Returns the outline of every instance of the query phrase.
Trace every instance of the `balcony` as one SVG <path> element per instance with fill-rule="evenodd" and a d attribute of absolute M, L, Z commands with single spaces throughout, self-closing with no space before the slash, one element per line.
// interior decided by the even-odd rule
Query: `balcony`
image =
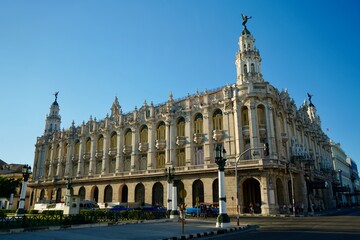
<path fill-rule="evenodd" d="M 245 139 L 251 138 L 250 137 L 250 132 L 249 125 L 244 125 L 242 129 L 242 132 Z"/>
<path fill-rule="evenodd" d="M 155 145 L 156 149 L 160 150 L 164 150 L 166 146 L 166 140 L 162 139 L 157 139 Z"/>
<path fill-rule="evenodd" d="M 282 142 L 287 142 L 288 141 L 288 137 L 287 133 L 283 133 L 285 132 L 281 133 L 281 136 Z"/>
<path fill-rule="evenodd" d="M 129 155 L 132 151 L 132 146 L 124 146 L 123 148 L 123 152 L 125 155 Z"/>
<path fill-rule="evenodd" d="M 223 130 L 213 130 L 213 139 L 218 143 L 222 142 L 224 137 L 224 133 Z"/>
<path fill-rule="evenodd" d="M 202 133 L 194 133 L 194 142 L 199 145 L 202 145 L 204 143 L 205 139 L 205 135 Z"/>
<path fill-rule="evenodd" d="M 90 158 L 90 152 L 85 153 L 83 155 L 83 159 L 85 160 L 89 160 Z"/>
<path fill-rule="evenodd" d="M 95 159 L 96 157 L 98 159 L 103 157 L 103 151 L 96 151 L 95 155 Z"/>
<path fill-rule="evenodd" d="M 139 148 L 137 149 L 141 152 L 145 152 L 148 151 L 149 147 L 149 144 L 146 142 L 142 143 L 139 143 Z"/>
<path fill-rule="evenodd" d="M 186 143 L 186 137 L 184 136 L 177 136 L 176 139 L 176 145 L 180 147 L 184 147 L 184 146 Z"/>
<path fill-rule="evenodd" d="M 117 153 L 117 148 L 109 148 L 108 155 L 111 157 L 115 157 Z"/>

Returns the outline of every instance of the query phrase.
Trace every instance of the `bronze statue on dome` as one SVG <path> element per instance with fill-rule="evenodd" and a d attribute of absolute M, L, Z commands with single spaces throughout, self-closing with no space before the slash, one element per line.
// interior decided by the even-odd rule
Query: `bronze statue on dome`
<path fill-rule="evenodd" d="M 57 100 L 57 98 L 59 91 L 58 91 L 54 93 L 55 97 L 55 103 Z"/>
<path fill-rule="evenodd" d="M 251 16 L 249 17 L 245 15 L 241 14 L 241 15 L 243 19 L 243 23 L 242 24 L 246 30 L 246 24 L 248 20 L 249 19 L 253 18 Z"/>

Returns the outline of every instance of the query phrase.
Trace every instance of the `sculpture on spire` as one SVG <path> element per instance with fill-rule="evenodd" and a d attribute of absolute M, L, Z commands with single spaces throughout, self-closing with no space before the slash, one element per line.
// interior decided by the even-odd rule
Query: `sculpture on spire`
<path fill-rule="evenodd" d="M 314 96 L 312 95 L 313 94 L 307 93 L 310 104 L 308 105 L 314 107 L 313 102 L 312 104 L 311 98 Z"/>
<path fill-rule="evenodd" d="M 241 24 L 245 27 L 243 28 L 246 29 L 246 24 L 248 20 L 249 19 L 253 18 L 251 16 L 249 17 L 245 15 L 241 14 L 241 15 L 243 19 L 243 23 Z"/>
<path fill-rule="evenodd" d="M 55 97 L 55 103 L 57 100 L 57 98 L 59 91 L 58 91 L 54 93 Z"/>

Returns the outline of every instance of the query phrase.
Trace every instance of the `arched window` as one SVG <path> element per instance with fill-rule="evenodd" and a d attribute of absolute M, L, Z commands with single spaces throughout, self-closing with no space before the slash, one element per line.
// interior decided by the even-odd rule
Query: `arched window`
<path fill-rule="evenodd" d="M 140 133 L 140 143 L 147 143 L 148 141 L 148 129 L 146 125 L 145 125 L 141 128 Z"/>
<path fill-rule="evenodd" d="M 68 149 L 68 145 L 67 141 L 64 145 L 63 157 L 64 155 L 65 159 L 67 157 Z"/>
<path fill-rule="evenodd" d="M 110 144 L 110 148 L 112 149 L 116 149 L 117 147 L 117 133 L 115 132 L 111 135 Z"/>
<path fill-rule="evenodd" d="M 197 204 L 196 203 L 196 200 L 198 197 L 199 201 L 200 202 L 204 202 L 204 185 L 202 181 L 200 180 L 195 180 L 193 183 L 193 201 L 193 205 Z"/>
<path fill-rule="evenodd" d="M 194 125 L 194 131 L 195 133 L 199 133 L 202 134 L 203 132 L 203 115 L 200 113 L 199 113 L 195 116 Z"/>
<path fill-rule="evenodd" d="M 165 134 L 166 136 L 166 127 L 164 122 L 162 122 L 164 121 L 160 122 L 157 128 L 157 132 L 156 132 L 157 134 L 156 139 L 159 140 L 164 140 L 166 139 Z"/>
<path fill-rule="evenodd" d="M 218 109 L 214 112 L 213 117 L 213 130 L 222 130 L 223 128 L 223 118 L 222 111 L 219 109 Z"/>
<path fill-rule="evenodd" d="M 127 129 L 125 133 L 125 146 L 131 146 L 132 144 L 132 133 L 130 129 Z"/>
<path fill-rule="evenodd" d="M 90 154 L 91 148 L 91 140 L 89 137 L 86 142 L 85 150 L 85 154 L 86 153 Z"/>
<path fill-rule="evenodd" d="M 97 142 L 97 151 L 102 151 L 103 149 L 104 139 L 103 135 L 100 135 Z"/>
<path fill-rule="evenodd" d="M 249 124 L 248 109 L 247 107 L 244 107 L 241 112 L 241 118 L 243 127 L 244 126 L 248 126 Z"/>
<path fill-rule="evenodd" d="M 55 159 L 58 159 L 60 155 L 59 156 L 60 150 L 60 146 L 58 143 L 55 149 Z"/>
<path fill-rule="evenodd" d="M 182 117 L 180 117 L 177 122 L 177 136 L 185 136 L 185 119 Z"/>
<path fill-rule="evenodd" d="M 251 72 L 254 73 L 255 71 L 255 67 L 254 63 L 251 63 Z"/>
<path fill-rule="evenodd" d="M 244 64 L 244 73 L 246 74 L 248 72 L 247 69 L 247 64 Z"/>
<path fill-rule="evenodd" d="M 258 124 L 260 125 L 264 125 L 266 124 L 265 117 L 265 110 L 263 105 L 259 105 L 257 108 L 257 112 Z"/>
<path fill-rule="evenodd" d="M 80 141 L 78 140 L 76 140 L 75 145 L 75 155 L 78 155 L 79 157 L 80 151 Z"/>
<path fill-rule="evenodd" d="M 156 182 L 153 187 L 152 192 L 152 205 L 155 206 L 163 206 L 164 194 L 164 189 L 163 185 L 159 182 Z"/>

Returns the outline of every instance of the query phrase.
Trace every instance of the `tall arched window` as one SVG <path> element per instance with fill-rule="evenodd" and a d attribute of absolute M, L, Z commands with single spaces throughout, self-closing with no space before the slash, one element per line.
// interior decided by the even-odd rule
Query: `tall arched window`
<path fill-rule="evenodd" d="M 144 125 L 140 130 L 140 143 L 147 143 L 148 141 L 148 129 L 146 125 Z"/>
<path fill-rule="evenodd" d="M 131 146 L 132 144 L 132 133 L 130 129 L 127 129 L 125 133 L 125 146 Z"/>
<path fill-rule="evenodd" d="M 195 116 L 194 125 L 194 131 L 195 133 L 199 133 L 202 134 L 203 132 L 203 115 L 200 113 L 199 113 Z"/>
<path fill-rule="evenodd" d="M 76 140 L 74 149 L 75 153 L 74 151 L 75 155 L 79 156 L 80 152 L 80 141 L 78 140 Z"/>
<path fill-rule="evenodd" d="M 157 140 L 164 140 L 166 139 L 165 134 L 166 136 L 166 127 L 164 122 L 162 122 L 164 121 L 160 122 L 157 128 L 156 137 Z"/>
<path fill-rule="evenodd" d="M 244 66 L 244 73 L 246 74 L 248 72 L 247 69 L 247 64 L 244 64 L 243 68 Z"/>
<path fill-rule="evenodd" d="M 177 136 L 185 136 L 185 119 L 182 117 L 180 117 L 177 122 Z"/>
<path fill-rule="evenodd" d="M 89 137 L 86 142 L 85 150 L 85 154 L 86 153 L 90 154 L 91 148 L 91 140 Z"/>
<path fill-rule="evenodd" d="M 138 202 L 142 204 L 145 202 L 145 188 L 143 184 L 141 183 L 140 183 L 136 185 L 135 190 L 135 202 Z"/>
<path fill-rule="evenodd" d="M 258 124 L 263 125 L 265 125 L 266 121 L 265 123 L 265 110 L 263 105 L 259 105 L 257 108 L 257 112 Z"/>
<path fill-rule="evenodd" d="M 213 130 L 222 130 L 223 128 L 223 118 L 222 111 L 219 109 L 218 109 L 214 112 L 213 117 Z"/>
<path fill-rule="evenodd" d="M 64 145 L 63 157 L 64 155 L 65 159 L 67 157 L 68 149 L 68 145 L 67 141 Z"/>
<path fill-rule="evenodd" d="M 254 73 L 255 71 L 255 67 L 254 63 L 251 63 L 251 72 Z"/>
<path fill-rule="evenodd" d="M 85 200 L 85 196 L 86 192 L 85 187 L 82 186 L 82 188 L 81 186 L 78 193 L 80 201 Z"/>
<path fill-rule="evenodd" d="M 113 132 L 112 136 L 111 134 L 110 144 L 110 148 L 112 149 L 116 149 L 117 147 L 117 133 L 115 132 Z"/>
<path fill-rule="evenodd" d="M 244 126 L 248 126 L 249 124 L 248 109 L 247 107 L 244 107 L 241 112 L 241 117 L 242 125 Z"/>
<path fill-rule="evenodd" d="M 97 151 L 103 151 L 104 138 L 103 135 L 100 135 L 97 142 Z"/>

